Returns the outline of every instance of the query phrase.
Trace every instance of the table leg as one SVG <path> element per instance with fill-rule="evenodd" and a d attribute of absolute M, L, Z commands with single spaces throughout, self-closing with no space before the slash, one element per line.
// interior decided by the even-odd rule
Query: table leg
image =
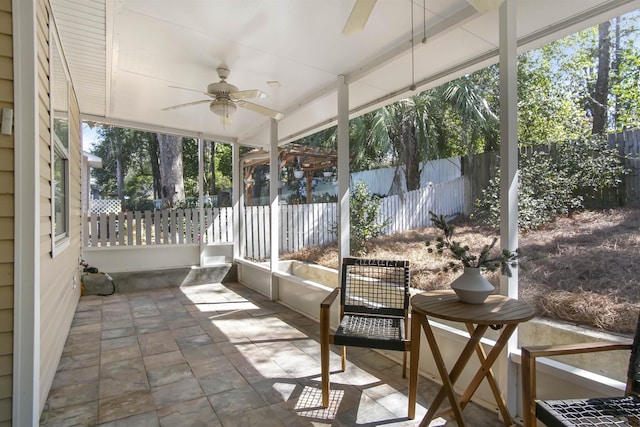
<path fill-rule="evenodd" d="M 500 410 L 504 423 L 508 426 L 514 424 L 504 400 L 491 371 L 491 367 L 507 343 L 509 338 L 517 327 L 514 323 L 505 326 L 494 346 L 486 358 L 484 356 L 484 351 L 478 342 L 477 350 L 481 365 L 477 372 L 471 381 L 469 385 L 460 398 L 461 404 L 463 408 L 468 403 L 480 384 L 483 378 L 487 378 L 497 404 Z M 471 326 L 467 325 L 468 329 Z"/>
<path fill-rule="evenodd" d="M 419 356 L 421 335 L 420 326 L 420 316 L 414 313 L 411 317 L 411 326 L 410 337 L 411 341 L 410 350 L 409 385 L 409 390 L 408 419 L 415 419 L 415 409 L 417 397 L 417 386 L 418 374 Z"/>
<path fill-rule="evenodd" d="M 445 396 L 449 398 L 454 414 L 459 426 L 464 426 L 464 421 L 461 411 L 462 410 L 455 394 L 453 386 L 463 371 L 474 351 L 488 327 L 484 325 L 479 325 L 471 336 L 457 360 L 450 373 L 447 372 L 446 367 L 433 332 L 426 317 L 422 323 L 427 338 L 443 383 L 441 389 L 429 408 L 427 414 L 420 425 L 428 425 L 435 416 L 437 409 L 444 400 Z"/>

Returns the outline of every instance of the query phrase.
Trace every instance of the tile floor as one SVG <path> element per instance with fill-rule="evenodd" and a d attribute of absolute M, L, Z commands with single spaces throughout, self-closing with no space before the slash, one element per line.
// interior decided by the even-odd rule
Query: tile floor
<path fill-rule="evenodd" d="M 346 373 L 339 373 L 339 355 L 332 354 L 332 388 L 329 408 L 320 407 L 320 358 L 317 323 L 239 284 L 227 283 L 140 291 L 106 297 L 84 296 L 80 300 L 56 375 L 41 418 L 41 426 L 256 426 L 416 426 L 426 411 L 424 407 L 435 395 L 438 385 L 422 378 L 419 383 L 417 420 L 407 420 L 407 380 L 402 379 L 400 366 L 372 350 L 349 348 Z M 468 423 L 474 426 L 501 426 L 495 415 L 472 404 L 465 411 Z M 455 424 L 438 418 L 432 425 Z"/>

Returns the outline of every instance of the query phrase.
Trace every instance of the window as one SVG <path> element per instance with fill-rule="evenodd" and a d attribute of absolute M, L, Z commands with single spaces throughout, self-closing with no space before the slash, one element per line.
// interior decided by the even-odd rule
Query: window
<path fill-rule="evenodd" d="M 52 174 L 51 178 L 52 230 L 52 254 L 54 255 L 68 245 L 69 239 L 69 137 L 68 115 L 69 95 L 69 80 L 59 43 L 53 28 L 50 34 L 50 87 L 51 135 L 51 156 Z"/>

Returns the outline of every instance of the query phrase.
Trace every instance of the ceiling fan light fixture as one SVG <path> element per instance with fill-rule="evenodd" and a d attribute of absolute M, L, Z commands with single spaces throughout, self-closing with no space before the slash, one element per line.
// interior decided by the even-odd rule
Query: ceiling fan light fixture
<path fill-rule="evenodd" d="M 237 106 L 232 102 L 225 100 L 215 100 L 210 103 L 210 110 L 215 114 L 223 118 L 228 118 L 236 112 Z"/>
<path fill-rule="evenodd" d="M 497 9 L 505 0 L 467 0 L 468 3 L 476 9 L 479 13 L 485 13 Z"/>

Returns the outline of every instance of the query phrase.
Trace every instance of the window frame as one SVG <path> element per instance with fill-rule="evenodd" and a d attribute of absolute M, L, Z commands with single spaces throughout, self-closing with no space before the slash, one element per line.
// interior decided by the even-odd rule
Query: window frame
<path fill-rule="evenodd" d="M 70 244 L 70 177 L 69 128 L 68 112 L 70 101 L 70 77 L 55 24 L 52 22 L 49 31 L 49 82 L 50 86 L 49 101 L 50 139 L 50 174 L 51 230 L 51 252 L 52 258 L 64 251 Z M 60 223 L 56 219 L 57 212 L 56 171 L 56 159 L 61 159 L 62 165 L 61 175 L 63 183 L 62 194 L 63 200 L 62 213 L 63 232 L 56 231 L 56 225 Z M 56 113 L 55 107 L 56 97 L 56 91 L 60 91 L 57 84 L 64 85 L 66 112 Z M 65 119 L 67 123 L 65 136 L 66 142 L 62 140 L 56 131 L 56 119 Z M 56 83 L 54 76 L 59 74 L 54 72 L 54 59 L 56 54 L 63 72 L 64 80 Z"/>

